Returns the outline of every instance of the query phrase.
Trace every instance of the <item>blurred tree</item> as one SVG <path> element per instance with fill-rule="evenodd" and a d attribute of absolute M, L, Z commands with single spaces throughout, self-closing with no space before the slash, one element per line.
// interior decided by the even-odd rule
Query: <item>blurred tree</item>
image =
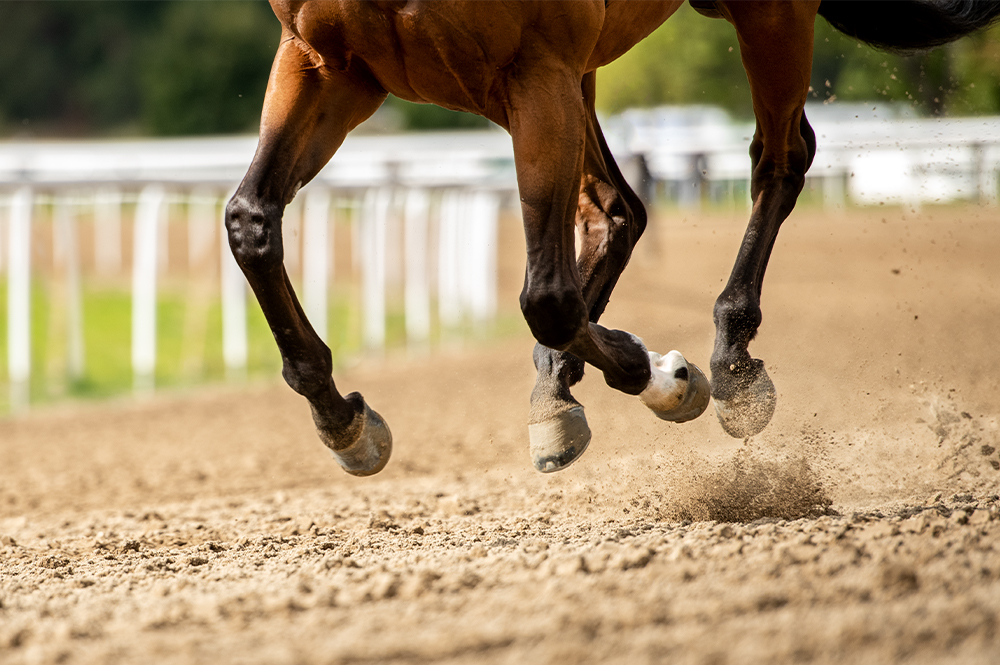
<path fill-rule="evenodd" d="M 115 2 L 113 11 L 104 11 L 94 3 L 4 1 L 0 5 L 0 81 L 5 82 L 0 91 L 0 130 L 4 133 L 83 133 L 97 128 L 106 129 L 134 122 L 139 110 L 141 93 L 135 75 L 135 58 L 145 31 L 155 24 L 165 8 L 161 2 Z"/>
<path fill-rule="evenodd" d="M 911 56 L 888 54 L 871 48 L 834 30 L 825 20 L 817 16 L 811 99 L 826 101 L 899 101 L 911 103 L 921 115 L 949 114 L 960 115 L 1000 113 L 1000 25 L 939 49 Z M 617 61 L 602 69 L 598 76 L 598 106 L 604 113 L 615 113 L 627 107 L 685 103 L 712 103 L 722 106 L 738 117 L 749 118 L 752 113 L 748 87 L 739 57 L 739 49 L 733 28 L 723 20 L 704 18 L 685 5 L 659 29 Z"/>
<path fill-rule="evenodd" d="M 386 103 L 399 114 L 402 128 L 414 130 L 455 129 L 472 129 L 488 127 L 490 123 L 484 118 L 473 114 L 446 109 L 435 105 L 425 104 L 415 104 L 390 95 Z"/>
<path fill-rule="evenodd" d="M 956 89 L 952 73 L 950 52 L 956 47 L 951 45 L 924 53 L 906 56 L 874 50 L 835 30 L 822 18 L 817 18 L 816 29 L 811 98 L 827 102 L 842 101 L 885 101 L 908 102 L 922 115 L 941 115 L 944 111 L 946 101 Z"/>
<path fill-rule="evenodd" d="M 167 135 L 222 133 L 256 131 L 271 64 L 280 36 L 280 25 L 267 4 L 262 2 L 201 2 L 175 2 L 167 7 L 161 24 L 144 42 L 143 52 L 139 56 L 139 84 L 142 95 L 141 120 L 143 127 L 154 134 Z"/>
<path fill-rule="evenodd" d="M 47 0 L 0 0 L 0 135 L 170 134 L 248 132 L 256 130 L 265 85 L 279 34 L 279 24 L 264 1 L 172 0 L 70 2 Z M 910 102 L 923 114 L 1000 113 L 1000 26 L 921 56 L 905 57 L 877 52 L 834 31 L 821 17 L 817 19 L 812 98 L 825 101 L 893 100 Z M 725 21 L 701 17 L 685 4 L 676 15 L 630 52 L 598 74 L 598 108 L 609 114 L 634 106 L 691 103 L 721 105 L 740 118 L 751 117 L 750 97 L 734 31 Z M 481 118 L 428 105 L 415 105 L 390 97 L 387 105 L 403 127 L 413 129 L 485 126 Z"/>
<path fill-rule="evenodd" d="M 741 117 L 751 117 L 752 111 L 748 83 L 742 67 L 735 30 L 725 20 L 709 19 L 697 13 L 686 3 L 665 23 L 621 58 L 601 69 L 597 77 L 597 106 L 604 113 L 616 113 L 630 107 L 646 107 L 667 104 L 713 104 L 722 106 Z"/>
<path fill-rule="evenodd" d="M 173 134 L 254 131 L 258 122 L 263 93 L 281 27 L 266 2 L 220 2 L 205 0 L 195 2 L 143 1 L 63 2 L 6 0 L 0 3 L 0 81 L 11 82 L 0 89 L 0 131 L 4 134 L 53 135 L 112 134 Z"/>

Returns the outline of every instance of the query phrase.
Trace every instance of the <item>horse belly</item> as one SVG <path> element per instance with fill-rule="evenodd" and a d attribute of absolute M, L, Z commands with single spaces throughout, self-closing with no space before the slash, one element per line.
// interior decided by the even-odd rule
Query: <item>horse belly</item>
<path fill-rule="evenodd" d="M 524 18 L 518 4 L 509 2 L 409 1 L 384 0 L 371 2 L 338 1 L 290 5 L 274 0 L 272 4 L 279 19 L 321 58 L 325 66 L 343 70 L 362 62 L 385 90 L 401 98 L 417 102 L 429 102 L 452 108 L 485 114 L 502 68 L 517 56 Z"/>
<path fill-rule="evenodd" d="M 589 60 L 587 70 L 591 71 L 618 58 L 656 29 L 682 5 L 684 0 L 611 0 L 607 6 L 603 27 L 595 49 Z"/>
<path fill-rule="evenodd" d="M 445 2 L 433 0 L 429 2 L 412 2 L 394 16 L 400 62 L 388 64 L 380 78 L 394 83 L 390 92 L 412 101 L 432 102 L 439 105 L 489 116 L 491 107 L 496 101 L 498 89 L 506 75 L 505 68 L 516 58 L 520 48 L 523 18 L 521 8 L 510 2 Z"/>

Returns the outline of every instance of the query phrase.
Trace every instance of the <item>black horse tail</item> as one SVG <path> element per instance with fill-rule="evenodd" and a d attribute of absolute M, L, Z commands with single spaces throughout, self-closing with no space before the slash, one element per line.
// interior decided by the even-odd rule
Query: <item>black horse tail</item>
<path fill-rule="evenodd" d="M 864 2 L 852 0 L 823 0 L 818 12 L 838 30 L 880 49 L 905 53 L 928 49 L 953 41 L 991 24 L 1000 17 L 1000 3 L 995 0 L 872 0 Z"/>

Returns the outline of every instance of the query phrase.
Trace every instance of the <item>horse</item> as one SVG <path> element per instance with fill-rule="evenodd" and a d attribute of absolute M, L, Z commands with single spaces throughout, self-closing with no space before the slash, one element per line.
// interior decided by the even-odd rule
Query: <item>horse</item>
<path fill-rule="evenodd" d="M 570 393 L 589 363 L 601 371 L 608 386 L 637 397 L 662 420 L 682 423 L 702 415 L 711 400 L 723 429 L 733 437 L 749 437 L 765 429 L 776 407 L 776 390 L 761 361 L 747 350 L 762 321 L 760 297 L 766 267 L 781 224 L 793 209 L 816 150 L 816 137 L 803 112 L 809 86 L 816 15 L 822 15 L 841 31 L 885 49 L 914 50 L 944 43 L 991 24 L 1000 14 L 1000 3 L 973 0 L 861 2 L 830 0 L 690 0 L 698 12 L 727 21 L 735 28 L 757 122 L 750 148 L 752 212 L 730 276 L 714 306 L 715 342 L 709 365 L 711 378 L 676 350 L 660 356 L 631 333 L 600 326 L 599 319 L 647 221 L 643 205 L 623 177 L 604 139 L 595 109 L 595 70 L 619 57 L 669 18 L 684 0 L 325 0 L 270 0 L 283 30 L 265 94 L 257 150 L 247 173 L 225 210 L 229 245 L 258 300 L 280 351 L 285 382 L 308 400 L 319 436 L 346 472 L 364 477 L 383 470 L 392 451 L 392 435 L 383 418 L 356 392 L 342 396 L 333 382 L 331 351 L 310 327 L 283 266 L 281 223 L 284 208 L 332 157 L 348 133 L 377 110 L 389 93 L 406 100 L 480 114 L 511 134 L 528 256 L 519 307 L 537 343 L 532 354 L 538 376 L 529 402 L 528 437 L 532 463 L 541 473 L 562 470 L 582 455 L 592 438 L 583 407 Z"/>

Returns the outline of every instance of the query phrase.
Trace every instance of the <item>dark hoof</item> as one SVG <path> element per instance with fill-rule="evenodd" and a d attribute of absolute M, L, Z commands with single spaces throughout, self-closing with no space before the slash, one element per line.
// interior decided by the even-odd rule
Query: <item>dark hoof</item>
<path fill-rule="evenodd" d="M 541 422 L 528 425 L 530 452 L 533 465 L 539 472 L 550 473 L 564 469 L 583 454 L 591 439 L 591 433 L 582 406 L 575 406 Z"/>
<path fill-rule="evenodd" d="M 748 384 L 737 391 L 727 399 L 714 398 L 715 409 L 720 423 L 727 434 L 735 438 L 744 438 L 758 434 L 768 425 L 774 413 L 776 405 L 776 391 L 773 383 L 761 363 L 755 378 Z"/>
<path fill-rule="evenodd" d="M 361 412 L 357 413 L 349 426 L 334 440 L 317 421 L 319 437 L 331 451 L 335 459 L 344 470 L 353 475 L 362 477 L 376 474 L 384 468 L 389 460 L 392 450 L 392 435 L 387 425 L 381 416 L 364 403 Z M 357 395 L 359 402 L 361 397 Z"/>

